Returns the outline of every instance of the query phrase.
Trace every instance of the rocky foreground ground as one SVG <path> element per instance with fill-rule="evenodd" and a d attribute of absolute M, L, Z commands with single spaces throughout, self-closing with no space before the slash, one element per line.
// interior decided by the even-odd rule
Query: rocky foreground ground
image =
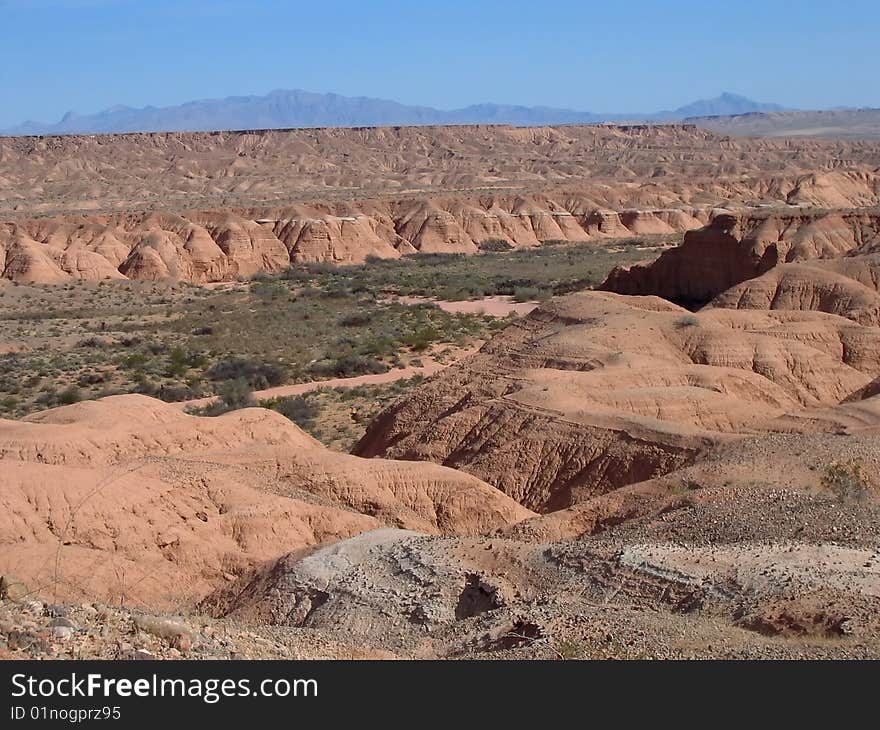
<path fill-rule="evenodd" d="M 675 543 L 634 543 L 610 537 L 588 545 L 579 542 L 537 546 L 507 539 L 439 539 L 384 528 L 323 550 L 302 561 L 283 560 L 265 573 L 219 591 L 195 613 L 163 614 L 95 603 L 59 604 L 26 598 L 5 602 L 0 616 L 5 658 L 214 659 L 539 658 L 543 659 L 736 658 L 869 658 L 877 656 L 877 597 L 880 556 L 875 548 L 851 548 L 841 544 L 779 541 L 710 547 Z M 797 498 L 779 491 L 770 498 L 790 506 Z"/>

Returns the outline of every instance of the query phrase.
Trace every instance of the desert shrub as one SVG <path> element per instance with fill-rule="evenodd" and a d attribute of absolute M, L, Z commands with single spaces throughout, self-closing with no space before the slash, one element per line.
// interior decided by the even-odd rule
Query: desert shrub
<path fill-rule="evenodd" d="M 326 285 L 321 295 L 327 298 L 343 299 L 352 295 L 352 291 L 348 284 L 341 282 L 333 281 Z"/>
<path fill-rule="evenodd" d="M 541 289 L 533 287 L 516 287 L 513 292 L 513 298 L 515 302 L 522 303 L 532 301 L 541 301 L 549 298 L 549 293 Z"/>
<path fill-rule="evenodd" d="M 187 351 L 185 358 L 185 361 L 189 368 L 203 368 L 208 364 L 208 359 L 205 354 L 197 352 L 191 352 Z"/>
<path fill-rule="evenodd" d="M 77 386 L 85 387 L 102 383 L 106 381 L 106 377 L 104 374 L 97 372 L 90 372 L 86 373 L 83 373 L 77 378 Z"/>
<path fill-rule="evenodd" d="M 250 288 L 250 292 L 266 304 L 288 294 L 288 289 L 282 282 L 266 278 L 262 280 L 252 281 Z"/>
<path fill-rule="evenodd" d="M 68 405 L 76 403 L 82 400 L 82 394 L 78 387 L 74 385 L 70 385 L 58 394 L 57 401 L 59 405 Z"/>
<path fill-rule="evenodd" d="M 251 389 L 262 389 L 282 384 L 286 379 L 286 373 L 283 368 L 273 364 L 261 362 L 245 358 L 233 358 L 219 361 L 210 367 L 207 372 L 208 377 L 213 381 L 230 380 L 243 380 Z"/>
<path fill-rule="evenodd" d="M 678 329 L 685 329 L 691 327 L 700 326 L 700 321 L 695 315 L 689 314 L 688 315 L 684 315 L 675 321 L 674 326 Z"/>
<path fill-rule="evenodd" d="M 855 461 L 846 463 L 835 463 L 828 466 L 821 480 L 822 487 L 832 493 L 842 502 L 851 502 L 860 503 L 865 501 L 870 493 L 870 486 L 861 464 Z"/>
<path fill-rule="evenodd" d="M 300 395 L 293 397 L 284 397 L 261 401 L 260 405 L 278 412 L 305 430 L 311 429 L 320 414 L 320 408 L 306 395 Z"/>
<path fill-rule="evenodd" d="M 366 374 L 375 374 L 389 371 L 388 365 L 369 355 L 349 354 L 336 358 L 329 358 L 312 363 L 308 370 L 311 375 L 317 377 L 349 377 Z"/>
<path fill-rule="evenodd" d="M 154 396 L 160 387 L 157 383 L 151 380 L 144 373 L 138 373 L 135 377 L 135 387 L 133 388 L 133 392 L 150 396 Z"/>
<path fill-rule="evenodd" d="M 479 242 L 477 246 L 480 250 L 488 252 L 500 252 L 512 250 L 514 247 L 508 240 L 504 239 L 491 238 Z"/>
<path fill-rule="evenodd" d="M 408 333 L 401 338 L 401 342 L 413 350 L 419 352 L 426 350 L 432 343 L 440 338 L 440 334 L 437 329 L 431 326 L 425 326 L 417 329 L 410 333 Z"/>
<path fill-rule="evenodd" d="M 594 281 L 591 271 L 587 271 L 588 276 L 565 281 L 554 284 L 552 288 L 552 293 L 557 296 L 588 289 L 593 285 Z"/>
<path fill-rule="evenodd" d="M 76 347 L 81 348 L 103 348 L 107 347 L 108 343 L 104 340 L 97 337 L 90 337 L 79 341 L 76 345 Z"/>
<path fill-rule="evenodd" d="M 554 648 L 560 660 L 577 660 L 589 657 L 588 651 L 585 645 L 579 642 L 571 640 L 567 640 L 560 643 Z"/>
<path fill-rule="evenodd" d="M 328 262 L 320 261 L 322 262 L 315 262 L 307 263 L 304 268 L 311 276 L 326 274 L 335 274 L 340 267 L 338 265 Z"/>
<path fill-rule="evenodd" d="M 192 415 L 205 416 L 218 416 L 238 409 L 255 406 L 252 391 L 244 379 L 237 379 L 222 383 L 218 393 L 218 399 L 203 407 L 196 407 L 190 406 L 185 408 L 185 412 Z"/>
<path fill-rule="evenodd" d="M 181 383 L 167 383 L 161 385 L 156 388 L 153 394 L 156 397 L 167 402 L 178 402 L 202 397 L 204 394 L 201 387 L 196 387 Z"/>
<path fill-rule="evenodd" d="M 169 354 L 169 363 L 167 369 L 167 375 L 170 377 L 180 377 L 184 375 L 189 368 L 188 357 L 186 352 L 180 347 L 175 347 Z"/>
<path fill-rule="evenodd" d="M 449 301 L 460 301 L 483 298 L 486 293 L 483 286 L 475 283 L 459 283 L 441 288 L 437 293 L 438 299 Z"/>
<path fill-rule="evenodd" d="M 288 281 L 305 281 L 313 279 L 314 276 L 304 269 L 299 267 L 291 266 L 284 270 L 280 274 L 280 279 Z"/>
<path fill-rule="evenodd" d="M 309 286 L 298 289 L 297 296 L 301 298 L 311 298 L 320 296 L 322 294 L 322 290 L 320 288 Z"/>
<path fill-rule="evenodd" d="M 149 360 L 144 353 L 138 352 L 124 358 L 122 362 L 123 367 L 127 369 L 139 371 L 144 370 Z"/>
<path fill-rule="evenodd" d="M 376 358 L 382 358 L 394 355 L 397 351 L 399 344 L 395 339 L 389 336 L 380 336 L 361 342 L 359 349 L 359 354 L 372 356 Z"/>
<path fill-rule="evenodd" d="M 218 394 L 221 401 L 227 410 L 234 410 L 255 405 L 252 392 L 246 380 L 240 378 L 225 382 L 220 388 Z"/>
<path fill-rule="evenodd" d="M 42 390 L 36 397 L 35 401 L 38 406 L 45 407 L 51 407 L 57 403 L 58 395 L 58 391 L 53 387 L 49 387 Z"/>
<path fill-rule="evenodd" d="M 373 317 L 371 313 L 367 312 L 354 312 L 339 319 L 339 324 L 344 327 L 355 327 L 368 325 L 372 320 Z"/>

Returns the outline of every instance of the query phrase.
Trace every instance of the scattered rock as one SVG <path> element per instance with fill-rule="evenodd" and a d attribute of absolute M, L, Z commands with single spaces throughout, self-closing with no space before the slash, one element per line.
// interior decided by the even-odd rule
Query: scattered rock
<path fill-rule="evenodd" d="M 61 625 L 59 626 L 55 626 L 52 630 L 52 634 L 55 639 L 62 641 L 67 641 L 74 635 L 74 628 L 67 626 Z"/>

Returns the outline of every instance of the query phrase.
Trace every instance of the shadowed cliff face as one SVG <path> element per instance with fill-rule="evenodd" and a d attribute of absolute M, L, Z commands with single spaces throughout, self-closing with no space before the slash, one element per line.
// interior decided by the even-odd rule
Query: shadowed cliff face
<path fill-rule="evenodd" d="M 779 264 L 836 260 L 836 264 L 816 264 L 822 266 L 841 266 L 847 259 L 841 257 L 880 242 L 880 210 L 810 211 L 788 209 L 771 213 L 751 214 L 717 214 L 708 226 L 685 233 L 682 245 L 665 252 L 654 262 L 614 270 L 599 288 L 623 294 L 654 295 L 693 306 L 704 304 L 733 286 L 767 273 Z"/>

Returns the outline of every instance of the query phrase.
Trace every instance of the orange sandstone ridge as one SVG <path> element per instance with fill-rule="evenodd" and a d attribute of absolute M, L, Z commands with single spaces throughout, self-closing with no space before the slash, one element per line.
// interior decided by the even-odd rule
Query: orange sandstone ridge
<path fill-rule="evenodd" d="M 265 409 L 245 409 L 215 419 L 186 415 L 172 405 L 140 395 L 122 395 L 46 411 L 17 422 L 0 420 L 0 460 L 2 467 L 0 542 L 17 548 L 0 550 L 0 574 L 13 574 L 40 593 L 73 600 L 92 598 L 110 603 L 125 600 L 157 606 L 177 606 L 200 598 L 227 573 L 236 573 L 282 553 L 333 541 L 390 524 L 434 535 L 487 531 L 529 517 L 532 513 L 479 479 L 447 468 L 367 459 L 331 452 L 284 417 Z"/>
<path fill-rule="evenodd" d="M 467 471 L 495 485 L 526 506 L 544 513 L 566 508 L 641 481 L 676 472 L 724 444 L 758 433 L 807 429 L 829 432 L 880 430 L 877 379 L 880 373 L 880 240 L 876 217 L 856 212 L 850 215 L 720 216 L 709 227 L 686 234 L 684 243 L 649 264 L 613 271 L 600 292 L 582 292 L 555 299 L 500 332 L 475 355 L 446 370 L 380 415 L 354 450 L 356 454 L 432 461 Z M 692 312 L 670 300 L 705 305 Z"/>
<path fill-rule="evenodd" d="M 818 208 L 861 208 L 878 205 L 879 142 L 733 139 L 685 125 L 532 127 L 484 126 L 298 130 L 11 138 L 0 139 L 0 276 L 18 281 L 51 283 L 76 278 L 182 279 L 199 283 L 228 280 L 306 262 L 358 263 L 370 256 L 393 258 L 421 252 L 474 253 L 486 239 L 501 238 L 519 248 L 549 240 L 576 242 L 645 235 L 671 235 L 699 228 L 713 221 L 722 207 L 743 215 L 759 209 L 797 206 L 805 217 Z"/>

